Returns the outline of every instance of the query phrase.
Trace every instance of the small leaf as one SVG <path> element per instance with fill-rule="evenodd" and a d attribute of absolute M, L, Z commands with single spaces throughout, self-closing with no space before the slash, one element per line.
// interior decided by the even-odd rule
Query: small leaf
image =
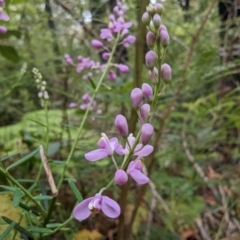
<path fill-rule="evenodd" d="M 14 227 L 15 226 L 15 222 L 12 222 L 4 232 L 2 233 L 1 234 L 0 238 L 1 240 L 6 238 L 11 231 Z"/>
<path fill-rule="evenodd" d="M 51 224 L 47 224 L 46 227 L 49 228 L 56 228 L 62 226 L 62 224 L 60 223 L 49 223 Z"/>
<path fill-rule="evenodd" d="M 31 226 L 31 227 L 28 228 L 29 231 L 39 233 L 50 233 L 53 231 L 47 228 L 43 228 Z"/>
<path fill-rule="evenodd" d="M 96 86 L 92 79 L 90 77 L 88 78 L 89 80 L 91 85 L 94 90 L 96 89 Z"/>
<path fill-rule="evenodd" d="M 9 191 L 14 192 L 17 188 L 16 187 L 12 187 L 3 185 L 0 185 L 0 188 L 2 188 Z"/>
<path fill-rule="evenodd" d="M 82 201 L 83 199 L 81 194 L 75 184 L 73 180 L 71 179 L 68 180 L 69 185 L 75 196 L 78 202 Z"/>
<path fill-rule="evenodd" d="M 35 196 L 34 199 L 37 201 L 50 200 L 54 197 L 51 196 L 43 195 L 37 195 L 39 196 Z"/>
<path fill-rule="evenodd" d="M 15 63 L 19 62 L 20 58 L 17 51 L 12 47 L 10 46 L 4 45 L 0 45 L 0 52 L 2 55 L 3 56 L 9 60 Z"/>
<path fill-rule="evenodd" d="M 14 207 L 18 207 L 22 198 L 23 195 L 20 189 L 18 188 L 17 188 L 14 193 L 13 200 L 13 205 Z"/>
<path fill-rule="evenodd" d="M 7 171 L 19 165 L 33 157 L 39 150 L 39 148 L 38 148 L 26 156 L 12 164 L 6 169 Z"/>

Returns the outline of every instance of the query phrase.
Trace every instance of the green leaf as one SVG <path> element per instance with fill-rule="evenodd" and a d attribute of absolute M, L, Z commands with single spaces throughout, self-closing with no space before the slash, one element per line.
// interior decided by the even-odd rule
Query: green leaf
<path fill-rule="evenodd" d="M 75 196 L 78 202 L 82 201 L 83 199 L 81 194 L 75 184 L 73 180 L 71 179 L 68 180 L 69 185 Z"/>
<path fill-rule="evenodd" d="M 29 227 L 28 230 L 32 232 L 41 233 L 50 233 L 53 231 L 47 228 L 43 228 L 37 227 L 31 226 L 33 227 Z"/>
<path fill-rule="evenodd" d="M 94 90 L 96 89 L 96 86 L 92 79 L 90 77 L 88 78 L 89 80 L 91 85 Z"/>
<path fill-rule="evenodd" d="M 17 188 L 14 193 L 13 200 L 13 205 L 14 207 L 18 207 L 22 198 L 23 195 L 20 189 L 18 188 Z"/>
<path fill-rule="evenodd" d="M 5 239 L 14 227 L 16 223 L 14 222 L 13 221 L 3 233 L 2 232 L 0 238 L 1 240 Z"/>
<path fill-rule="evenodd" d="M 39 150 L 39 148 L 38 148 L 26 156 L 12 164 L 6 169 L 7 171 L 19 165 L 33 157 Z"/>
<path fill-rule="evenodd" d="M 47 224 L 46 227 L 49 228 L 56 228 L 62 226 L 62 224 L 60 223 L 49 223 L 51 224 Z"/>
<path fill-rule="evenodd" d="M 35 196 L 34 199 L 37 201 L 50 200 L 54 197 L 51 196 L 43 195 L 37 195 L 39 196 Z"/>
<path fill-rule="evenodd" d="M 21 33 L 19 31 L 15 30 L 9 30 L 4 34 L 0 34 L 0 39 L 3 39 L 8 38 L 12 36 L 14 36 L 19 39 L 21 37 Z"/>
<path fill-rule="evenodd" d="M 3 185 L 0 185 L 0 188 L 2 188 L 9 191 L 14 192 L 15 192 L 17 188 L 16 187 L 12 187 Z"/>
<path fill-rule="evenodd" d="M 9 60 L 15 63 L 19 62 L 20 58 L 17 51 L 12 47 L 10 46 L 4 45 L 0 45 L 0 52 L 2 55 L 3 56 Z"/>

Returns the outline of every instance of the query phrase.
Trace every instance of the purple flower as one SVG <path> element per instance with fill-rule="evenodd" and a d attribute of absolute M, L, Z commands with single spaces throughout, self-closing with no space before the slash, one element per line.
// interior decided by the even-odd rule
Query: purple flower
<path fill-rule="evenodd" d="M 94 41 L 93 39 L 91 43 L 93 48 L 98 49 L 102 49 L 104 46 L 102 42 L 98 40 L 94 39 Z"/>
<path fill-rule="evenodd" d="M 129 67 L 127 65 L 123 64 L 118 64 L 117 67 L 121 73 L 128 73 L 129 71 Z"/>
<path fill-rule="evenodd" d="M 102 58 L 105 60 L 108 60 L 110 56 L 110 53 L 109 52 L 105 52 L 102 54 Z"/>
<path fill-rule="evenodd" d="M 142 99 L 143 95 L 142 90 L 139 88 L 134 88 L 131 92 L 131 98 L 133 107 L 141 107 L 142 103 Z"/>
<path fill-rule="evenodd" d="M 141 143 L 144 145 L 146 145 L 149 141 L 154 133 L 154 129 L 152 125 L 148 123 L 146 123 L 142 125 L 141 130 Z"/>
<path fill-rule="evenodd" d="M 7 32 L 7 28 L 4 26 L 0 26 L 0 34 L 5 34 Z"/>
<path fill-rule="evenodd" d="M 86 199 L 81 202 L 74 208 L 73 213 L 74 218 L 78 220 L 78 221 L 82 221 L 88 218 L 91 214 L 92 213 L 99 213 L 102 209 L 102 211 L 107 217 L 112 218 L 117 218 L 120 214 L 121 211 L 119 206 L 117 202 L 106 196 L 102 196 L 99 194 L 97 194 L 93 197 L 91 197 Z"/>
<path fill-rule="evenodd" d="M 87 93 L 85 93 L 82 97 L 83 104 L 84 103 L 89 103 L 91 100 L 91 96 Z"/>
<path fill-rule="evenodd" d="M 156 3 L 154 6 L 157 13 L 161 15 L 163 13 L 164 9 L 163 5 L 160 3 Z"/>
<path fill-rule="evenodd" d="M 132 35 L 129 35 L 129 36 L 123 39 L 123 43 L 124 47 L 128 48 L 130 45 L 136 41 L 136 37 Z"/>
<path fill-rule="evenodd" d="M 149 84 L 145 83 L 143 83 L 142 88 L 142 93 L 145 98 L 149 100 L 151 100 L 153 96 L 153 92 L 152 88 Z"/>
<path fill-rule="evenodd" d="M 115 72 L 113 71 L 109 71 L 108 75 L 108 79 L 111 81 L 112 81 L 116 80 L 117 76 Z"/>
<path fill-rule="evenodd" d="M 122 147 L 122 145 L 118 144 L 117 148 L 114 150 L 120 155 L 128 155 L 130 152 L 134 144 L 136 139 L 135 138 L 131 133 L 128 138 L 128 144 L 127 142 L 125 148 Z M 152 153 L 153 149 L 154 148 L 150 145 L 147 145 L 143 146 L 143 144 L 137 144 L 134 150 L 133 154 L 134 156 L 143 157 L 147 156 Z"/>
<path fill-rule="evenodd" d="M 142 17 L 142 22 L 146 25 L 148 25 L 150 23 L 151 19 L 151 18 L 148 12 L 144 12 L 143 16 Z"/>
<path fill-rule="evenodd" d="M 130 162 L 127 169 L 127 174 L 128 174 L 139 184 L 145 184 L 149 182 L 149 178 L 142 173 L 141 170 L 143 169 L 143 165 L 141 161 L 142 160 L 136 159 L 138 160 L 132 161 Z"/>
<path fill-rule="evenodd" d="M 0 12 L 0 20 L 5 21 L 9 21 L 10 18 L 9 17 L 7 14 L 1 11 Z"/>
<path fill-rule="evenodd" d="M 115 125 L 119 132 L 122 136 L 127 136 L 128 134 L 128 124 L 126 119 L 123 115 L 119 114 L 115 119 Z"/>
<path fill-rule="evenodd" d="M 149 114 L 150 110 L 150 105 L 148 104 L 143 104 L 141 107 L 140 111 L 140 115 L 143 121 L 145 121 L 147 118 Z"/>
<path fill-rule="evenodd" d="M 145 56 L 145 59 L 146 65 L 149 69 L 153 69 L 156 64 L 157 58 L 157 54 L 152 50 L 151 50 L 147 52 Z"/>
<path fill-rule="evenodd" d="M 105 39 L 110 42 L 110 40 L 111 42 L 113 38 L 112 31 L 111 30 L 107 28 L 104 28 L 100 30 L 100 37 L 101 39 Z"/>
<path fill-rule="evenodd" d="M 159 14 L 155 13 L 157 14 L 154 14 L 152 21 L 155 28 L 158 29 L 160 27 L 161 21 L 161 16 L 160 18 Z"/>
<path fill-rule="evenodd" d="M 67 64 L 68 63 L 69 65 L 73 65 L 73 61 L 70 55 L 69 54 L 65 54 L 64 57 L 64 58 Z"/>
<path fill-rule="evenodd" d="M 5 3 L 5 0 L 0 0 L 0 7 L 4 7 Z"/>
<path fill-rule="evenodd" d="M 161 45 L 165 48 L 169 45 L 170 39 L 168 32 L 164 30 L 160 30 L 159 34 Z"/>
<path fill-rule="evenodd" d="M 159 34 L 161 30 L 163 30 L 167 31 L 167 29 L 165 25 L 161 24 L 159 30 Z"/>
<path fill-rule="evenodd" d="M 98 147 L 99 145 L 100 149 L 94 150 L 89 152 L 85 154 L 85 158 L 89 161 L 96 161 L 112 155 L 118 146 L 118 139 L 116 138 L 111 138 L 110 141 L 106 135 L 107 134 L 102 133 L 102 136 L 98 142 Z"/>
<path fill-rule="evenodd" d="M 155 34 L 150 31 L 149 31 L 146 36 L 146 42 L 149 48 L 153 48 L 155 44 L 156 40 Z"/>
<path fill-rule="evenodd" d="M 128 181 L 128 177 L 125 171 L 120 169 L 121 170 L 117 170 L 114 177 L 114 180 L 117 185 L 123 185 Z"/>
<path fill-rule="evenodd" d="M 161 70 L 161 76 L 164 81 L 166 81 L 171 80 L 172 76 L 172 70 L 170 66 L 168 64 L 164 63 L 163 65 L 162 63 Z"/>
<path fill-rule="evenodd" d="M 78 105 L 76 103 L 72 102 L 69 104 L 70 109 L 71 108 L 74 108 Z"/>

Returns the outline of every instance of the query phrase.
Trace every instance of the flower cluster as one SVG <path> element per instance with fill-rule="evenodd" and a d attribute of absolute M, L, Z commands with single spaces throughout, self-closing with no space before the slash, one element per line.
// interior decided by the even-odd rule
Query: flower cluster
<path fill-rule="evenodd" d="M 100 30 L 100 34 L 99 38 L 102 40 L 94 39 L 91 42 L 91 46 L 95 49 L 99 51 L 102 57 L 103 63 L 93 61 L 92 59 L 81 56 L 77 56 L 76 72 L 83 73 L 82 79 L 86 80 L 90 78 L 95 74 L 99 74 L 99 73 L 104 71 L 106 66 L 104 62 L 108 60 L 110 56 L 111 48 L 112 50 L 111 42 L 116 40 L 117 35 L 118 36 L 120 45 L 121 44 L 126 48 L 127 48 L 136 41 L 136 37 L 132 35 L 128 35 L 129 29 L 132 25 L 132 22 L 125 22 L 124 18 L 127 10 L 127 5 L 125 4 L 125 0 L 117 0 L 116 5 L 113 9 L 113 14 L 110 14 L 107 28 L 103 28 Z M 108 72 L 107 76 L 110 81 L 115 81 L 117 77 L 117 69 L 121 73 L 125 74 L 129 72 L 129 67 L 122 63 L 118 63 L 114 64 L 111 64 L 111 67 Z M 65 54 L 64 59 L 68 65 L 75 65 L 73 60 L 69 54 Z"/>
<path fill-rule="evenodd" d="M 44 106 L 44 101 L 50 98 L 49 97 L 47 90 L 46 92 L 46 81 L 44 81 L 42 80 L 42 76 L 38 69 L 34 68 L 33 68 L 32 72 L 33 72 L 35 80 L 36 84 L 37 82 L 37 87 L 39 91 L 38 96 L 40 98 L 41 102 L 41 106 Z"/>
<path fill-rule="evenodd" d="M 9 21 L 10 19 L 8 15 L 3 11 L 3 9 L 5 5 L 5 0 L 0 0 L 0 20 L 3 21 Z M 0 26 L 0 34 L 5 34 L 7 32 L 7 28 L 4 26 Z"/>
<path fill-rule="evenodd" d="M 98 108 L 97 107 L 97 102 L 94 100 L 93 102 L 91 96 L 87 93 L 85 93 L 82 97 L 82 102 L 79 106 L 77 103 L 73 102 L 72 101 L 69 105 L 70 108 L 74 108 L 78 107 L 82 110 L 86 110 L 89 106 L 92 100 L 92 103 L 90 109 L 91 111 L 96 110 L 97 115 L 98 114 L 102 114 L 102 110 Z"/>
<path fill-rule="evenodd" d="M 149 5 L 146 10 L 142 17 L 142 22 L 147 26 L 149 31 L 148 32 L 146 36 L 146 40 L 148 47 L 152 50 L 150 50 L 146 53 L 145 58 L 146 65 L 149 70 L 149 76 L 153 83 L 156 83 L 158 78 L 158 68 L 156 67 L 159 56 L 157 56 L 155 49 L 160 44 L 163 50 L 165 50 L 169 44 L 170 40 L 169 34 L 167 29 L 165 25 L 161 24 L 161 17 L 163 10 L 163 5 L 157 2 L 154 6 L 150 4 Z M 172 75 L 172 71 L 170 66 L 166 63 L 164 63 L 161 67 L 161 79 L 165 82 L 169 81 L 171 79 Z"/>
<path fill-rule="evenodd" d="M 154 91 L 148 83 L 143 83 L 141 88 L 135 88 L 131 91 L 130 95 L 132 106 L 136 111 L 138 115 L 140 126 L 139 132 L 135 138 L 131 132 L 129 135 L 129 129 L 126 117 L 120 114 L 115 117 L 115 126 L 121 136 L 125 141 L 125 145 L 121 145 L 117 137 L 109 138 L 104 132 L 98 142 L 98 149 L 93 150 L 85 154 L 85 158 L 89 161 L 97 161 L 106 158 L 110 158 L 113 162 L 116 168 L 114 176 L 114 183 L 120 186 L 126 184 L 130 176 L 137 184 L 145 184 L 149 182 L 149 178 L 142 172 L 144 166 L 143 162 L 143 158 L 148 156 L 154 151 L 153 146 L 148 144 L 154 133 L 154 129 L 150 122 L 151 120 L 151 113 L 154 109 L 156 102 L 161 91 L 161 80 L 165 83 L 171 79 L 171 68 L 167 63 L 162 64 L 163 57 L 166 49 L 169 44 L 169 36 L 167 28 L 161 22 L 161 15 L 163 11 L 163 5 L 159 3 L 153 5 L 149 4 L 145 12 L 142 17 L 142 22 L 147 26 L 148 30 L 146 37 L 147 44 L 151 50 L 146 53 L 145 58 L 146 65 L 149 70 L 149 74 L 150 78 L 155 85 Z M 120 206 L 114 201 L 105 196 L 102 196 L 102 192 L 110 185 L 102 189 L 98 194 L 83 201 L 74 208 L 73 214 L 75 218 L 81 221 L 89 217 L 91 213 L 97 213 L 101 211 L 111 218 L 117 218 L 120 214 Z M 110 17 L 110 22 L 109 27 L 101 30 L 100 38 L 111 42 L 115 33 L 117 32 L 123 35 L 127 33 L 131 23 L 126 23 L 121 20 L 125 12 L 126 7 L 117 0 L 117 6 L 113 9 L 118 18 L 112 15 Z M 92 45 L 95 49 L 106 49 L 100 40 L 93 40 Z M 115 153 L 124 157 L 120 166 L 117 163 L 114 157 Z M 123 43 L 128 45 L 133 37 L 129 36 L 123 39 Z M 127 66 L 119 64 L 117 67 L 122 72 L 127 71 Z M 106 58 L 109 57 L 108 52 L 104 52 Z M 158 74 L 159 70 L 162 73 Z M 163 90 L 165 85 L 163 83 Z"/>

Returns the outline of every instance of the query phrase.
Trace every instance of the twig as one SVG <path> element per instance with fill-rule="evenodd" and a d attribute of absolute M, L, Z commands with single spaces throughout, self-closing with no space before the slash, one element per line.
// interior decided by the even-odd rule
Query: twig
<path fill-rule="evenodd" d="M 55 184 L 52 174 L 52 173 L 48 164 L 48 161 L 46 157 L 45 156 L 43 146 L 41 145 L 39 149 L 40 156 L 46 173 L 48 181 L 49 184 L 52 192 L 52 196 L 55 197 L 58 195 L 58 191 Z"/>
<path fill-rule="evenodd" d="M 195 221 L 196 225 L 199 230 L 200 233 L 203 240 L 211 240 L 211 239 L 204 227 L 202 223 L 202 220 L 199 218 L 198 217 Z"/>
<path fill-rule="evenodd" d="M 153 213 L 155 209 L 156 205 L 156 199 L 154 196 L 151 202 L 150 210 L 148 216 L 147 225 L 147 229 L 145 235 L 145 240 L 148 240 L 150 235 L 151 222 L 152 222 L 153 217 Z"/>

